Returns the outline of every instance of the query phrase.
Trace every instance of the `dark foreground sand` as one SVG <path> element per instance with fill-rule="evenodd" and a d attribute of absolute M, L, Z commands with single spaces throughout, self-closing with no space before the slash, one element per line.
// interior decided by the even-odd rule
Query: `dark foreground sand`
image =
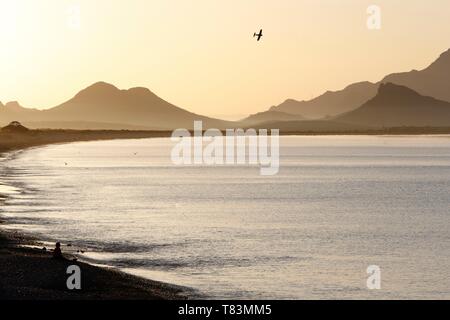
<path fill-rule="evenodd" d="M 0 234 L 0 300 L 113 300 L 124 299 L 129 300 L 172 299 L 187 299 L 189 293 L 187 289 L 144 279 L 113 270 L 89 265 L 84 263 L 71 261 L 69 255 L 67 261 L 53 259 L 51 253 L 36 249 L 19 247 L 32 241 L 19 234 L 12 232 L 7 232 L 3 230 Z M 66 285 L 67 277 L 66 271 L 68 266 L 75 264 L 81 268 L 81 290 L 68 290 Z"/>
<path fill-rule="evenodd" d="M 13 231 L 7 231 L 2 227 L 3 221 L 0 220 L 0 300 L 52 300 L 56 299 L 67 300 L 106 300 L 127 299 L 137 300 L 160 299 L 185 299 L 192 297 L 188 289 L 135 277 L 115 270 L 93 266 L 84 263 L 70 261 L 74 257 L 66 256 L 68 261 L 52 259 L 52 252 L 22 247 L 26 245 L 33 245 L 38 244 L 30 238 Z M 169 132 L 133 131 L 82 131 L 60 130 L 33 130 L 27 133 L 10 133 L 0 132 L 0 152 L 53 143 L 94 140 L 162 137 L 169 136 Z M 81 269 L 82 290 L 67 290 L 66 281 L 70 275 L 66 274 L 67 266 L 77 264 Z M 0 207 L 4 199 L 0 194 Z"/>

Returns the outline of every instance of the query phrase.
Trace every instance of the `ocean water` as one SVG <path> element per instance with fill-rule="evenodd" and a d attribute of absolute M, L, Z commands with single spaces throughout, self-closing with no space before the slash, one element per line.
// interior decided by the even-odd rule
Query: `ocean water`
<path fill-rule="evenodd" d="M 79 247 L 87 251 L 79 257 L 92 263 L 114 266 L 128 272 L 153 279 L 190 287 L 209 298 L 267 299 L 450 299 L 450 136 L 293 136 L 280 138 L 280 172 L 274 176 L 261 176 L 256 166 L 216 167 L 179 167 L 171 164 L 170 153 L 173 143 L 168 139 L 124 140 L 76 143 L 46 146 L 9 154 L 2 160 L 0 189 L 9 194 L 0 213 L 7 220 L 7 227 L 28 231 L 44 241 L 71 243 L 75 247 L 63 247 L 66 252 Z M 381 290 L 368 290 L 366 283 L 369 276 L 366 271 L 369 265 L 378 265 L 381 271 Z"/>

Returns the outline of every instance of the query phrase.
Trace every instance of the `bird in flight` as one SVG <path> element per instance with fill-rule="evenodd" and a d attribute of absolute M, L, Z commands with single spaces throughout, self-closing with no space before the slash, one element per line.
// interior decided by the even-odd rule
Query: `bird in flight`
<path fill-rule="evenodd" d="M 261 41 L 260 40 L 263 35 L 262 28 L 259 33 L 258 35 L 255 31 L 253 38 L 254 37 L 257 37 L 257 41 Z"/>

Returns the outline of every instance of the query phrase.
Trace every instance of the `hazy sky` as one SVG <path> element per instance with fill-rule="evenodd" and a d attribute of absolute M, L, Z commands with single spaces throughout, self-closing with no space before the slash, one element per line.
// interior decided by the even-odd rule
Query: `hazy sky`
<path fill-rule="evenodd" d="M 308 99 L 329 90 L 337 90 L 353 82 L 363 80 L 378 81 L 387 73 L 424 68 L 441 53 L 450 47 L 450 0 L 279 0 L 275 1 L 255 0 L 0 0 L 0 101 L 18 100 L 26 107 L 49 108 L 67 100 L 81 89 L 99 80 L 112 83 L 121 88 L 145 86 L 166 100 L 194 112 L 210 115 L 238 115 L 262 111 L 289 98 Z M 372 3 L 382 8 L 382 30 L 368 30 L 366 22 L 368 15 L 366 11 Z M 261 42 L 256 42 L 252 35 L 262 27 L 265 34 Z M 79 22 L 77 18 L 78 7 L 80 14 Z"/>

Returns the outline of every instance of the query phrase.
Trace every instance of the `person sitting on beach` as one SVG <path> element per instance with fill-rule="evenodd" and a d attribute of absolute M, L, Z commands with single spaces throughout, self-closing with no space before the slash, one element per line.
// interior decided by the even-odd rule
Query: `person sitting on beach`
<path fill-rule="evenodd" d="M 64 259 L 63 255 L 62 254 L 61 247 L 60 249 L 61 245 L 59 241 L 58 243 L 57 241 L 55 249 L 53 251 L 53 258 L 58 259 Z"/>

